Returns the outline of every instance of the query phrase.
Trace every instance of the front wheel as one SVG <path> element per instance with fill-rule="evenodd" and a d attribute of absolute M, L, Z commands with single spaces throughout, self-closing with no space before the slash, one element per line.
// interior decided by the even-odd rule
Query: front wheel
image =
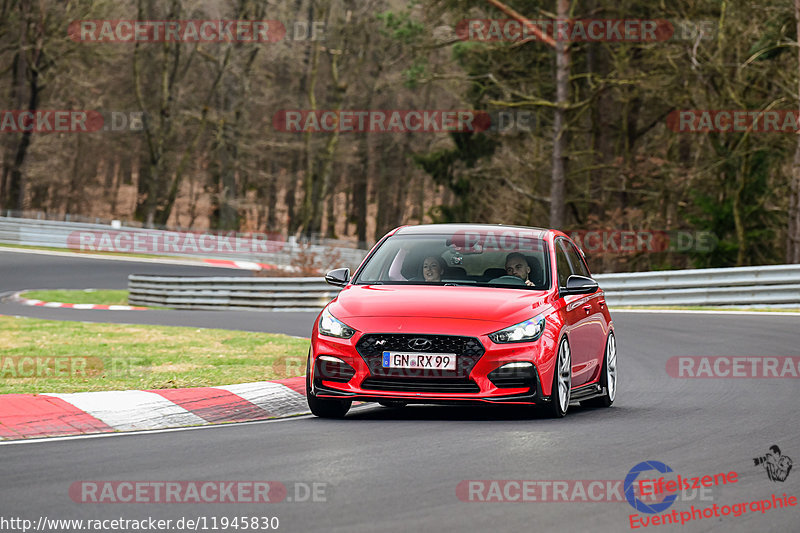
<path fill-rule="evenodd" d="M 352 400 L 333 400 L 317 398 L 311 391 L 311 355 L 309 350 L 306 377 L 306 396 L 310 411 L 316 416 L 322 418 L 343 418 L 349 410 L 352 404 Z"/>
<path fill-rule="evenodd" d="M 581 402 L 581 405 L 587 407 L 610 407 L 613 403 L 615 399 L 617 387 L 617 354 L 615 337 L 612 331 L 610 332 L 607 341 L 602 371 L 601 370 L 600 384 L 604 391 L 603 395 L 598 397 L 587 400 Z"/>
<path fill-rule="evenodd" d="M 545 414 L 553 418 L 560 418 L 565 416 L 570 402 L 571 390 L 571 351 L 566 337 L 563 337 L 559 345 L 558 353 L 554 372 L 550 404 L 544 408 Z"/>
<path fill-rule="evenodd" d="M 321 399 L 316 397 L 307 391 L 307 399 L 310 410 L 316 416 L 322 418 L 335 418 L 339 419 L 344 417 L 349 410 L 352 404 L 352 400 L 335 400 Z"/>

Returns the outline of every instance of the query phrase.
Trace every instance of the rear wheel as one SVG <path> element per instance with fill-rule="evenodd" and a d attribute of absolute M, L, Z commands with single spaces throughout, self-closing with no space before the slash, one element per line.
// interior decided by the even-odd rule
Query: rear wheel
<path fill-rule="evenodd" d="M 307 363 L 306 384 L 306 392 L 307 400 L 310 410 L 315 416 L 323 418 L 343 418 L 349 410 L 352 404 L 352 400 L 333 400 L 317 398 L 311 391 L 311 355 L 309 350 Z"/>
<path fill-rule="evenodd" d="M 568 409 L 571 393 L 571 353 L 567 339 L 565 337 L 560 341 L 554 372 L 550 404 L 544 408 L 545 414 L 553 418 L 559 418 L 564 417 Z"/>
<path fill-rule="evenodd" d="M 604 395 L 580 402 L 582 406 L 591 407 L 610 407 L 613 403 L 615 399 L 617 387 L 617 354 L 615 337 L 612 331 L 610 332 L 607 341 L 602 371 L 600 378 L 600 384 L 604 389 Z"/>

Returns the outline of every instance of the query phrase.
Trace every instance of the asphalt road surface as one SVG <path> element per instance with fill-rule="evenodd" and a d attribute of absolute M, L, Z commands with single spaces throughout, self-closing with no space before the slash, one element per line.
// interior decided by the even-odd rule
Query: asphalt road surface
<path fill-rule="evenodd" d="M 310 336 L 309 313 L 284 313 L 244 311 L 103 311 L 32 307 L 2 301 L 2 295 L 22 290 L 43 289 L 127 289 L 127 277 L 132 274 L 191 276 L 252 276 L 250 271 L 215 267 L 150 263 L 33 254 L 4 251 L 0 247 L 0 315 L 18 315 L 45 319 L 132 324 L 145 324 L 212 328 L 223 327 L 227 329 L 281 333 L 306 337 Z"/>
<path fill-rule="evenodd" d="M 610 409 L 583 409 L 575 404 L 563 420 L 542 419 L 524 409 L 424 406 L 395 409 L 367 406 L 355 408 L 343 421 L 324 420 L 311 417 L 167 432 L 0 445 L 0 518 L 63 519 L 170 519 L 173 525 L 181 518 L 204 519 L 208 530 L 236 517 L 278 517 L 280 531 L 374 532 L 379 531 L 628 531 L 634 508 L 625 501 L 597 502 L 469 502 L 458 497 L 456 488 L 464 480 L 621 480 L 641 461 L 661 461 L 686 478 L 736 471 L 738 480 L 708 494 L 680 498 L 666 512 L 727 506 L 784 495 L 800 497 L 800 472 L 795 468 L 784 482 L 769 481 L 764 467 L 754 465 L 753 457 L 763 456 L 774 443 L 788 456 L 800 461 L 800 420 L 797 379 L 676 379 L 665 373 L 667 358 L 685 355 L 800 356 L 800 318 L 793 316 L 706 315 L 613 313 L 618 340 L 620 383 L 617 401 Z M 86 481 L 280 481 L 288 488 L 290 501 L 265 504 L 243 503 L 75 503 L 68 492 L 73 482 Z M 799 507 L 771 509 L 763 513 L 749 507 L 745 514 L 687 522 L 682 531 L 798 531 Z M 313 483 L 318 483 L 317 501 L 294 502 Z M 219 312 L 218 327 L 236 326 L 236 314 Z M 679 527 L 663 524 L 640 529 L 675 532 Z M 296 317 L 310 326 L 313 312 Z M 473 495 L 489 495 L 488 488 Z"/>

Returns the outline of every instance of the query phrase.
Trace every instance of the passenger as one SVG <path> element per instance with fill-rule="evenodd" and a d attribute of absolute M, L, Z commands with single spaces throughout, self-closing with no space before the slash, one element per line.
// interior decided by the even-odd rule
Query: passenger
<path fill-rule="evenodd" d="M 445 268 L 444 260 L 440 257 L 436 256 L 427 256 L 423 262 L 422 269 L 423 279 L 427 282 L 439 282 L 443 280 L 441 278 Z"/>
<path fill-rule="evenodd" d="M 529 278 L 529 276 L 531 269 L 524 255 L 517 252 L 513 252 L 508 255 L 505 263 L 505 267 L 507 275 L 517 277 L 524 281 L 525 285 L 530 286 L 534 286 L 534 283 Z"/>

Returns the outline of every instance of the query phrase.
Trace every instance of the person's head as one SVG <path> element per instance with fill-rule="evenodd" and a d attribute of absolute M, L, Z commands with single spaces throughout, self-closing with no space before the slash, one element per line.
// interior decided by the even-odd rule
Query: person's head
<path fill-rule="evenodd" d="M 515 276 L 523 280 L 528 280 L 531 269 L 524 255 L 514 251 L 507 256 L 505 264 L 506 273 L 511 276 Z"/>
<path fill-rule="evenodd" d="M 436 282 L 440 281 L 445 268 L 445 264 L 442 258 L 437 256 L 426 256 L 423 262 L 422 271 L 424 280 L 430 282 Z"/>
<path fill-rule="evenodd" d="M 771 450 L 767 453 L 768 457 L 769 455 L 773 455 L 779 458 L 781 454 L 780 449 L 777 445 L 772 445 L 769 450 Z"/>

